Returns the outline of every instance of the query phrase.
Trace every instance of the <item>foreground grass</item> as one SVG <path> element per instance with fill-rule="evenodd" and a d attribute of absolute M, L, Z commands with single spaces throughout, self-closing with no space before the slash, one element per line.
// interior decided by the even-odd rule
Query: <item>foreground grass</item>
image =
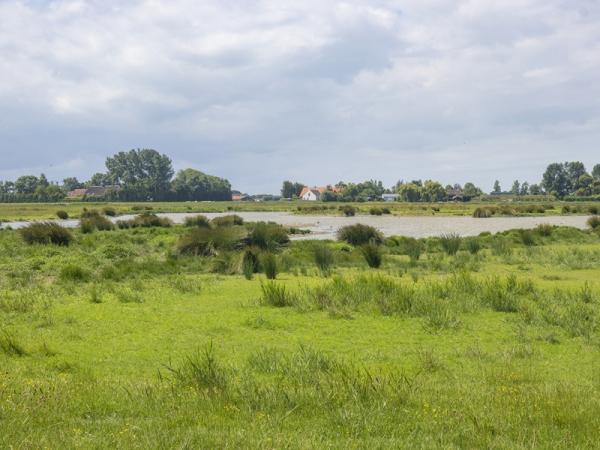
<path fill-rule="evenodd" d="M 542 204 L 513 202 L 507 203 L 474 202 L 460 203 L 449 202 L 441 203 L 418 203 L 386 202 L 352 203 L 297 201 L 270 201 L 266 202 L 154 202 L 150 203 L 104 202 L 99 203 L 85 202 L 43 203 L 0 203 L 0 222 L 56 219 L 56 211 L 64 211 L 72 218 L 79 218 L 85 208 L 92 209 L 111 208 L 118 214 L 136 214 L 141 212 L 168 213 L 213 213 L 254 211 L 259 212 L 290 212 L 295 214 L 342 215 L 341 208 L 351 206 L 356 209 L 356 214 L 370 214 L 372 209 L 388 208 L 392 215 L 407 216 L 429 216 L 433 215 L 450 216 L 472 216 L 475 210 L 489 208 L 501 209 L 498 215 L 513 215 L 524 216 L 531 215 L 590 214 L 590 208 L 594 211 L 598 210 L 598 204 L 587 202 L 564 202 L 556 201 L 543 203 L 544 210 L 528 210 L 527 205 L 538 207 Z"/>
<path fill-rule="evenodd" d="M 331 277 L 323 278 L 310 257 L 315 242 L 296 242 L 278 255 L 282 272 L 276 281 L 215 273 L 214 258 L 176 257 L 171 251 L 182 229 L 167 229 L 141 229 L 77 234 L 71 247 L 25 246 L 14 231 L 0 231 L 0 447 L 17 448 L 264 448 L 596 448 L 600 420 L 600 347 L 598 337 L 600 318 L 600 240 L 596 234 L 560 228 L 530 247 L 519 244 L 519 232 L 503 234 L 511 246 L 499 246 L 491 236 L 481 238 L 483 250 L 473 255 L 461 249 L 454 257 L 445 255 L 434 239 L 426 240 L 427 251 L 415 262 L 391 246 L 380 270 L 368 270 L 359 252 L 341 244 L 329 244 L 335 257 Z M 285 306 L 275 307 L 269 303 L 269 286 L 285 290 Z"/>

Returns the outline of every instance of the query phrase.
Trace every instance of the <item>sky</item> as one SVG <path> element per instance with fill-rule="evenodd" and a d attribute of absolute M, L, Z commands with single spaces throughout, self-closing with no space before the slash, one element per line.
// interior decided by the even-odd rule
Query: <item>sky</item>
<path fill-rule="evenodd" d="M 190 167 L 230 179 L 234 188 L 253 193 L 277 193 L 284 178 L 315 185 L 377 178 L 389 187 L 399 180 L 436 179 L 445 184 L 471 181 L 489 191 L 497 178 L 507 190 L 515 179 L 538 183 L 547 164 L 555 161 L 582 160 L 589 169 L 600 160 L 600 3 L 596 0 L 362 0 L 264 0 L 24 1 L 0 0 L 0 179 L 13 179 L 21 175 L 45 173 L 51 181 L 74 175 L 84 180 L 104 168 L 105 157 L 131 148 L 153 148 L 172 157 L 175 169 Z"/>

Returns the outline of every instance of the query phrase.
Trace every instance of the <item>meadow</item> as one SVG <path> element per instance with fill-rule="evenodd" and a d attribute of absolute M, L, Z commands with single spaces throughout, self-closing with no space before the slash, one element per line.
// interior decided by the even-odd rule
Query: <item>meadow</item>
<path fill-rule="evenodd" d="M 544 201 L 507 201 L 420 203 L 394 202 L 330 202 L 296 201 L 232 202 L 91 202 L 37 203 L 0 203 L 0 222 L 56 219 L 58 211 L 63 212 L 70 218 L 80 218 L 86 209 L 107 209 L 113 211 L 118 215 L 146 212 L 159 213 L 215 213 L 238 212 L 289 212 L 294 214 L 311 215 L 377 215 L 390 214 L 400 216 L 471 216 L 478 217 L 577 214 L 585 215 L 600 213 L 600 205 L 596 202 L 581 202 L 549 201 L 544 197 Z"/>
<path fill-rule="evenodd" d="M 600 417 L 600 220 L 592 219 L 588 230 L 546 226 L 467 238 L 450 235 L 424 239 L 385 237 L 369 227 L 348 227 L 337 241 L 289 241 L 290 231 L 274 224 L 246 224 L 234 216 L 209 221 L 199 216 L 178 227 L 147 213 L 113 227 L 99 212 L 86 212 L 81 227 L 73 231 L 45 226 L 0 231 L 0 448 L 565 448 L 596 448 Z"/>

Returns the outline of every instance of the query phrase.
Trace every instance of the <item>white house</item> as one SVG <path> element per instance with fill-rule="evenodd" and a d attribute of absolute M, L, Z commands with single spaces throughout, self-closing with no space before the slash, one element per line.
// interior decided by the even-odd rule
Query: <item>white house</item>
<path fill-rule="evenodd" d="M 300 199 L 310 201 L 316 201 L 320 200 L 322 192 L 326 189 L 322 188 L 316 188 L 318 187 L 310 188 L 306 186 L 305 186 L 301 192 L 300 195 Z"/>

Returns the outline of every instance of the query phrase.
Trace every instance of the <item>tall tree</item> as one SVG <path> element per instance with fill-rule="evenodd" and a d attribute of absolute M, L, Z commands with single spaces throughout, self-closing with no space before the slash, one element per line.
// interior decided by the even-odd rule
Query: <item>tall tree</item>
<path fill-rule="evenodd" d="M 514 195 L 520 195 L 520 184 L 518 180 L 515 180 L 513 183 L 511 190 L 511 193 Z"/>
<path fill-rule="evenodd" d="M 565 163 L 565 168 L 569 182 L 570 186 L 569 187 L 570 193 L 576 191 L 581 187 L 579 183 L 580 177 L 587 174 L 585 167 L 583 163 L 579 161 L 574 161 Z"/>
<path fill-rule="evenodd" d="M 134 149 L 127 152 L 121 152 L 111 157 L 107 158 L 106 163 L 108 177 L 114 184 L 122 184 L 125 195 L 129 192 L 133 197 L 143 196 L 149 199 L 159 200 L 163 198 L 168 194 L 170 186 L 170 181 L 174 173 L 171 161 L 168 156 L 159 154 L 156 150 L 150 149 Z"/>
<path fill-rule="evenodd" d="M 529 192 L 530 187 L 528 182 L 526 181 L 521 184 L 519 195 L 524 196 L 528 195 L 530 191 Z"/>
<path fill-rule="evenodd" d="M 591 174 L 595 181 L 596 180 L 600 180 L 600 164 L 596 164 L 593 168 L 592 170 L 592 174 Z"/>
<path fill-rule="evenodd" d="M 75 177 L 69 177 L 64 179 L 63 178 L 63 182 L 62 186 L 64 190 L 68 192 L 83 187 L 83 183 L 79 182 L 79 180 Z"/>
<path fill-rule="evenodd" d="M 569 193 L 570 187 L 569 177 L 564 164 L 558 163 L 552 163 L 547 168 L 542 179 L 542 185 L 546 192 L 553 194 L 559 197 L 563 197 Z"/>
<path fill-rule="evenodd" d="M 216 201 L 231 200 L 231 184 L 225 179 L 209 175 L 194 169 L 189 168 L 178 172 L 172 184 L 172 190 L 176 200 L 214 200 Z"/>
<path fill-rule="evenodd" d="M 495 180 L 493 187 L 492 195 L 493 194 L 501 194 L 502 190 L 501 191 L 501 186 L 499 180 Z"/>
<path fill-rule="evenodd" d="M 33 194 L 38 186 L 39 185 L 39 181 L 37 177 L 32 175 L 26 175 L 18 178 L 14 184 L 16 194 Z"/>

